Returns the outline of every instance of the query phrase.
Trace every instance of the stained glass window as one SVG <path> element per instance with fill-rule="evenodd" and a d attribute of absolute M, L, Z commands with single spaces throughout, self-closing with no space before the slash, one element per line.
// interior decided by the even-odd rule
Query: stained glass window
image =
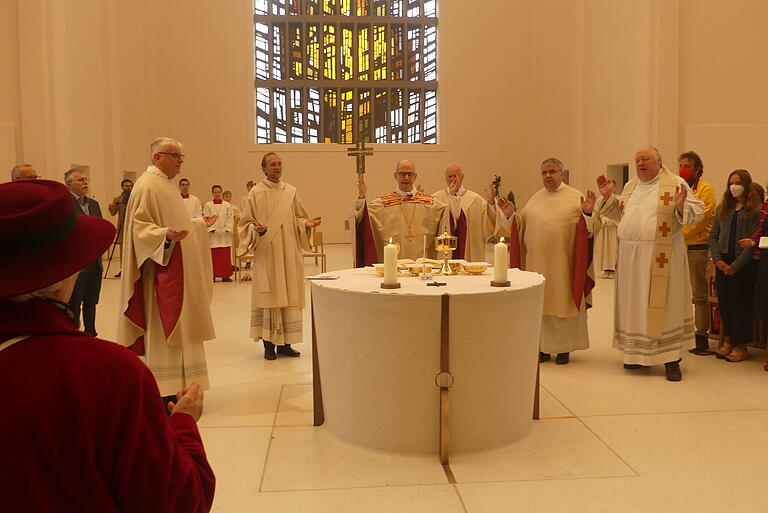
<path fill-rule="evenodd" d="M 437 0 L 253 0 L 254 16 L 255 135 L 257 143 L 353 143 L 359 140 L 378 143 L 437 143 L 438 108 L 437 53 Z"/>

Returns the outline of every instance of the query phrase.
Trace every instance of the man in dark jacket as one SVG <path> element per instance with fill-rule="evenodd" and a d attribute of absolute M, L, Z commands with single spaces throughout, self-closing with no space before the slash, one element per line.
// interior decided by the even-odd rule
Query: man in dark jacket
<path fill-rule="evenodd" d="M 69 303 L 70 307 L 79 323 L 82 304 L 83 330 L 93 336 L 97 335 L 95 326 L 96 310 L 100 295 L 102 267 L 101 254 L 97 259 L 84 268 L 79 274 L 76 285 Z M 98 202 L 88 196 L 89 190 L 89 182 L 87 176 L 81 171 L 77 169 L 70 169 L 64 174 L 65 182 L 73 197 L 77 213 L 102 218 L 101 210 Z"/>

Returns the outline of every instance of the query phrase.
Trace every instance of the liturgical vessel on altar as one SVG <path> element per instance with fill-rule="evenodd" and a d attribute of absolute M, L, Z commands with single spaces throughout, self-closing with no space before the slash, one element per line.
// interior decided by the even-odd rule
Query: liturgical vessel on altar
<path fill-rule="evenodd" d="M 458 273 L 452 269 L 448 261 L 452 251 L 457 249 L 458 238 L 446 232 L 443 233 L 443 234 L 435 238 L 435 249 L 439 252 L 443 252 L 443 263 L 439 273 L 445 275 L 454 275 Z"/>

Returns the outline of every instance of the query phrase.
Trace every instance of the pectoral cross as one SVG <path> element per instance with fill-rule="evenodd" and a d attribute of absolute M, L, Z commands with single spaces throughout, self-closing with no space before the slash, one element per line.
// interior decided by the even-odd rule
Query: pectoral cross
<path fill-rule="evenodd" d="M 356 157 L 356 170 L 357 174 L 365 174 L 365 156 L 374 156 L 374 149 L 365 147 L 365 141 L 361 141 L 362 137 L 360 137 L 354 147 L 348 148 L 347 151 L 347 155 Z"/>

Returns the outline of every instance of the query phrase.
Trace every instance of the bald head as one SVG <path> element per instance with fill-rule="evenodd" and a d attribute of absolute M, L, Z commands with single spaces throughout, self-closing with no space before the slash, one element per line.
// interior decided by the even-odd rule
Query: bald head
<path fill-rule="evenodd" d="M 398 184 L 399 189 L 406 192 L 410 192 L 413 188 L 417 175 L 415 165 L 409 160 L 403 160 L 398 162 L 394 176 Z"/>
<path fill-rule="evenodd" d="M 40 178 L 38 173 L 33 167 L 28 164 L 20 164 L 11 169 L 11 177 L 12 181 L 28 179 L 36 179 Z"/>

